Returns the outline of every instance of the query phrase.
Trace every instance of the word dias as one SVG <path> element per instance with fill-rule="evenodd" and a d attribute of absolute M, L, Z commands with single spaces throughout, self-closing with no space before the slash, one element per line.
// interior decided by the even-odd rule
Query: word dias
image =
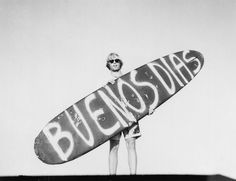
<path fill-rule="evenodd" d="M 52 151 L 56 152 L 58 156 L 62 161 L 66 161 L 72 158 L 79 153 L 83 154 L 105 141 L 101 135 L 106 135 L 108 139 L 134 122 L 140 119 L 140 115 L 145 115 L 151 107 L 153 110 L 177 92 L 189 82 L 200 70 L 203 63 L 189 51 L 184 51 L 175 54 L 171 54 L 165 57 L 155 60 L 124 75 L 116 80 L 114 84 L 109 83 L 76 103 L 54 118 L 43 130 L 43 132 L 52 148 Z"/>

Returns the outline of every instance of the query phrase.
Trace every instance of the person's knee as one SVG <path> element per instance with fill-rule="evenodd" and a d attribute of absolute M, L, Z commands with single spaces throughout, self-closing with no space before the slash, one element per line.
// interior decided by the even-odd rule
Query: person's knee
<path fill-rule="evenodd" d="M 118 152 L 119 146 L 119 141 L 117 140 L 112 140 L 110 143 L 110 151 L 113 152 Z"/>
<path fill-rule="evenodd" d="M 128 139 L 126 141 L 128 150 L 135 150 L 135 139 L 133 138 Z"/>
<path fill-rule="evenodd" d="M 111 150 L 113 152 L 118 152 L 119 146 L 120 145 L 116 145 L 112 147 Z"/>

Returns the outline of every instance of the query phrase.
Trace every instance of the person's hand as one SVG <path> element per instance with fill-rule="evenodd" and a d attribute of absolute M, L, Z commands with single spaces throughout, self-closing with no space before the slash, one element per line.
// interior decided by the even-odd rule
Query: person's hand
<path fill-rule="evenodd" d="M 115 82 L 115 80 L 113 79 L 109 81 L 109 83 L 114 84 Z"/>
<path fill-rule="evenodd" d="M 129 102 L 128 103 L 127 99 L 123 98 L 121 98 L 121 100 L 124 104 L 126 107 L 127 105 Z"/>
<path fill-rule="evenodd" d="M 149 109 L 148 114 L 150 115 L 154 113 L 154 109 L 150 108 Z"/>
<path fill-rule="evenodd" d="M 128 125 L 130 126 L 135 122 L 137 122 L 136 118 L 134 116 L 130 111 L 127 116 L 129 117 L 128 120 L 129 118 Z"/>

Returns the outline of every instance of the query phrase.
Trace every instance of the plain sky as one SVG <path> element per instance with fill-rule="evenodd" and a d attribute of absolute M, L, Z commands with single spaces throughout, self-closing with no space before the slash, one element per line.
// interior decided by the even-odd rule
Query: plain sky
<path fill-rule="evenodd" d="M 109 146 L 108 142 L 76 160 L 60 165 L 47 165 L 43 163 L 36 157 L 33 147 L 35 137 L 50 120 L 66 108 L 107 83 L 110 78 L 109 73 L 105 66 L 107 55 L 111 52 L 116 52 L 120 54 L 124 62 L 124 73 L 165 55 L 183 50 L 193 49 L 201 52 L 205 58 L 205 64 L 198 76 L 176 95 L 157 109 L 153 115 L 143 118 L 140 122 L 142 137 L 137 140 L 138 166 L 138 174 L 214 174 L 219 173 L 236 178 L 236 125 L 235 121 L 236 93 L 235 55 L 236 29 L 236 1 L 232 0 L 97 0 L 90 1 L 84 0 L 0 0 L 0 117 L 1 130 L 0 135 L 0 175 L 75 175 L 108 174 L 108 154 Z M 120 142 L 118 174 L 129 174 L 124 138 Z"/>

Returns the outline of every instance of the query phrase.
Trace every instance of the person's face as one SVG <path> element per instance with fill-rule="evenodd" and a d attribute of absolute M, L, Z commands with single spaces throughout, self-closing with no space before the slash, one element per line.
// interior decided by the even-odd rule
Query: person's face
<path fill-rule="evenodd" d="M 115 72 L 120 70 L 121 68 L 121 64 L 119 59 L 113 59 L 115 60 L 111 60 L 109 61 L 110 69 L 110 70 Z"/>

